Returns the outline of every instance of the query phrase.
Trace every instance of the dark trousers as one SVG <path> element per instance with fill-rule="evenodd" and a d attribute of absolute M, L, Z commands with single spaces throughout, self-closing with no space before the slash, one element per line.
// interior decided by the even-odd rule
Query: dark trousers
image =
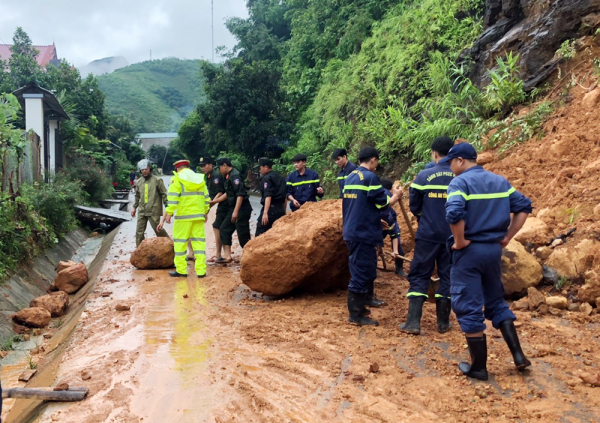
<path fill-rule="evenodd" d="M 228 214 L 229 210 L 227 204 L 221 204 L 221 203 L 217 206 L 216 217 L 215 215 L 215 220 L 213 223 L 213 228 L 216 229 L 220 229 L 220 228 Z"/>
<path fill-rule="evenodd" d="M 417 239 L 415 244 L 414 255 L 411 265 L 408 280 L 410 285 L 407 297 L 419 296 L 423 296 L 427 297 L 428 288 L 431 281 L 431 277 L 437 263 L 437 269 L 440 280 L 439 286 L 435 296 L 438 298 L 450 298 L 450 255 L 445 244 L 441 244 L 425 240 Z"/>
<path fill-rule="evenodd" d="M 356 293 L 363 294 L 372 292 L 374 281 L 377 276 L 377 246 L 374 244 L 369 244 L 361 242 L 351 241 L 346 241 L 348 247 L 350 251 L 349 262 L 349 268 L 351 275 L 351 279 L 349 285 L 349 290 Z"/>
<path fill-rule="evenodd" d="M 472 243 L 468 247 L 453 251 L 451 274 L 451 294 L 452 308 L 464 333 L 475 333 L 485 330 L 484 318 L 491 320 L 494 327 L 499 329 L 499 324 L 506 320 L 516 320 L 515 316 L 509 308 L 504 299 L 504 289 L 501 278 L 501 255 L 502 249 L 499 243 Z"/>
<path fill-rule="evenodd" d="M 262 225 L 262 218 L 264 211 L 264 206 L 262 207 L 258 217 L 256 231 L 254 236 L 258 236 L 269 230 L 273 225 L 275 221 L 282 217 L 286 214 L 285 210 L 284 205 L 280 204 L 278 205 L 271 205 L 271 206 L 267 214 L 268 214 L 269 221 L 267 225 Z"/>
<path fill-rule="evenodd" d="M 231 206 L 220 227 L 220 237 L 222 245 L 231 246 L 232 244 L 232 234 L 237 231 L 237 233 L 240 245 L 243 248 L 247 242 L 251 239 L 249 222 L 251 216 L 252 208 L 248 200 L 245 200 L 240 207 L 238 214 L 238 218 L 236 223 L 232 223 L 231 219 L 235 206 Z"/>

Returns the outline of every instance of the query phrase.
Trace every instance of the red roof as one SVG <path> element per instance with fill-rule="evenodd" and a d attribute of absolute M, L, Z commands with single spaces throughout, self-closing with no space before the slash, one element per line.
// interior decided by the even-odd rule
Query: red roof
<path fill-rule="evenodd" d="M 40 66 L 44 67 L 52 60 L 58 60 L 55 44 L 47 46 L 32 46 L 40 52 L 36 58 L 37 62 Z M 7 62 L 12 54 L 10 49 L 11 45 L 0 44 L 0 59 Z"/>

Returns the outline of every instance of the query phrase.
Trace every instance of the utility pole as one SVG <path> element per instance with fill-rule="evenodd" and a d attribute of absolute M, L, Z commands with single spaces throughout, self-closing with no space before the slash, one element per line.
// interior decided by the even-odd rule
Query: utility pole
<path fill-rule="evenodd" d="M 211 46 L 212 60 L 213 65 L 214 63 L 214 0 L 211 0 L 211 25 L 212 39 Z"/>

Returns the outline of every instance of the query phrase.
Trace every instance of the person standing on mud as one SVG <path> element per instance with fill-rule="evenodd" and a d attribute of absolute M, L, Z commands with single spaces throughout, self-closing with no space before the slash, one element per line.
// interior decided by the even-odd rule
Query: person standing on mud
<path fill-rule="evenodd" d="M 452 171 L 456 176 L 450 183 L 447 191 L 446 216 L 453 235 L 447 242 L 452 250 L 451 286 L 452 306 L 462 330 L 465 334 L 471 358 L 471 363 L 461 362 L 458 367 L 466 376 L 481 380 L 487 380 L 487 347 L 484 318 L 491 320 L 494 328 L 499 329 L 511 352 L 516 367 L 520 372 L 531 364 L 522 351 L 514 323 L 515 316 L 504 300 L 504 290 L 501 278 L 501 258 L 502 250 L 522 227 L 532 210 L 531 201 L 513 187 L 505 178 L 485 170 L 476 163 L 477 152 L 469 143 L 461 143 L 451 148 L 447 156 L 440 163 L 448 162 Z"/>
<path fill-rule="evenodd" d="M 318 173 L 306 167 L 306 163 L 307 157 L 303 154 L 296 154 L 292 160 L 296 170 L 287 176 L 286 180 L 287 188 L 287 199 L 291 202 L 290 209 L 294 212 L 298 210 L 305 202 L 317 202 L 317 197 L 322 198 L 324 194 L 323 188 L 321 187 Z"/>
<path fill-rule="evenodd" d="M 195 256 L 195 268 L 197 277 L 202 278 L 206 276 L 205 235 L 205 229 L 204 225 L 209 208 L 209 196 L 205 181 L 204 175 L 193 172 L 190 168 L 190 160 L 179 160 L 174 163 L 176 172 L 173 176 L 168 191 L 168 204 L 159 227 L 162 228 L 165 222 L 170 224 L 173 214 L 174 218 L 173 236 L 175 256 L 174 262 L 176 270 L 168 273 L 173 277 L 187 277 L 187 267 L 186 254 L 188 241 L 191 241 L 193 252 Z"/>
<path fill-rule="evenodd" d="M 214 262 L 222 257 L 222 246 L 220 238 L 220 233 L 219 229 L 225 218 L 228 212 L 227 201 L 218 202 L 220 198 L 225 196 L 225 181 L 218 168 L 214 168 L 214 160 L 209 157 L 200 157 L 199 167 L 206 178 L 209 195 L 211 200 L 210 205 L 211 207 L 218 203 L 215 220 L 213 223 L 213 229 L 215 236 L 216 252 L 215 256 L 207 260 L 209 262 Z"/>
<path fill-rule="evenodd" d="M 437 271 L 440 283 L 435 296 L 436 301 L 437 331 L 443 334 L 451 329 L 449 318 L 451 310 L 450 289 L 450 254 L 446 247 L 446 241 L 451 235 L 450 227 L 445 218 L 445 209 L 448 185 L 454 177 L 448 162 L 440 163 L 454 145 L 453 140 L 445 136 L 434 139 L 431 148 L 431 156 L 435 165 L 420 172 L 416 177 L 409 190 L 409 206 L 411 211 L 418 219 L 418 228 L 416 234 L 414 253 L 408 277 L 410 285 L 407 295 L 409 302 L 408 315 L 405 323 L 400 325 L 401 331 L 413 334 L 420 334 L 422 312 L 423 304 L 428 297 L 428 290 L 432 275 L 437 265 Z"/>
<path fill-rule="evenodd" d="M 374 172 L 378 165 L 379 159 L 379 152 L 374 147 L 366 147 L 360 150 L 358 158 L 360 166 L 348 176 L 344 187 L 343 210 L 343 237 L 347 244 L 350 251 L 349 264 L 351 279 L 349 284 L 348 297 L 349 322 L 358 325 L 378 325 L 378 322 L 365 316 L 370 312 L 365 307 L 381 307 L 385 303 L 374 296 L 374 282 L 377 276 L 377 247 L 383 245 L 382 226 L 380 215 L 380 210 L 397 202 L 402 198 L 402 188 L 393 186 L 391 198 L 387 196 L 378 177 Z"/>
<path fill-rule="evenodd" d="M 336 164 L 340 170 L 337 176 L 337 179 L 340 191 L 340 197 L 338 198 L 343 198 L 343 190 L 346 178 L 352 172 L 358 167 L 355 164 L 349 161 L 347 155 L 347 150 L 340 148 L 334 150 L 330 158 L 335 161 Z"/>
<path fill-rule="evenodd" d="M 267 158 L 258 159 L 259 171 L 262 177 L 260 186 L 261 190 L 261 200 L 262 208 L 259 214 L 255 236 L 258 236 L 267 231 L 271 228 L 274 222 L 286 214 L 286 200 L 287 188 L 285 179 L 280 175 L 272 170 L 273 161 Z"/>
<path fill-rule="evenodd" d="M 225 195 L 224 200 L 228 201 L 228 213 L 220 227 L 220 237 L 223 248 L 223 258 L 215 260 L 215 263 L 228 263 L 232 261 L 231 253 L 232 239 L 233 233 L 237 231 L 238 239 L 242 249 L 251 238 L 249 221 L 251 216 L 252 208 L 249 201 L 249 197 L 243 180 L 238 170 L 233 167 L 230 158 L 221 158 L 216 161 L 219 169 L 225 180 Z"/>
<path fill-rule="evenodd" d="M 397 214 L 392 207 L 388 207 L 380 211 L 380 216 L 383 228 L 382 235 L 384 240 L 389 234 L 392 246 L 392 251 L 395 261 L 395 274 L 401 277 L 407 278 L 403 268 L 404 260 L 397 256 L 405 256 L 401 243 L 401 235 L 400 228 L 397 221 Z M 393 186 L 393 181 L 386 179 L 382 179 L 381 182 L 387 196 L 392 197 L 391 191 Z"/>
<path fill-rule="evenodd" d="M 163 204 L 166 205 L 167 201 L 167 192 L 163 180 L 151 174 L 151 166 L 149 161 L 145 159 L 139 162 L 138 166 L 141 172 L 142 177 L 138 179 L 135 188 L 135 199 L 131 215 L 133 217 L 138 216 L 136 231 L 136 247 L 139 246 L 145 237 L 145 231 L 149 222 L 158 237 L 168 237 L 168 233 L 163 229 L 158 227 L 161 216 L 163 213 Z"/>

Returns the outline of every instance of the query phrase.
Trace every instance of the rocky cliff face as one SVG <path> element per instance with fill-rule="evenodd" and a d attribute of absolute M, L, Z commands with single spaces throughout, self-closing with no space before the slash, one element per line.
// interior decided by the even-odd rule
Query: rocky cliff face
<path fill-rule="evenodd" d="M 471 48 L 462 53 L 460 61 L 465 64 L 469 64 L 471 68 L 470 77 L 480 87 L 488 84 L 487 70 L 494 67 L 497 56 L 503 56 L 510 51 L 520 54 L 520 64 L 526 89 L 531 89 L 545 80 L 555 71 L 560 59 L 555 57 L 556 52 L 564 41 L 594 32 L 600 25 L 600 0 L 486 0 L 484 19 L 484 31 Z"/>

